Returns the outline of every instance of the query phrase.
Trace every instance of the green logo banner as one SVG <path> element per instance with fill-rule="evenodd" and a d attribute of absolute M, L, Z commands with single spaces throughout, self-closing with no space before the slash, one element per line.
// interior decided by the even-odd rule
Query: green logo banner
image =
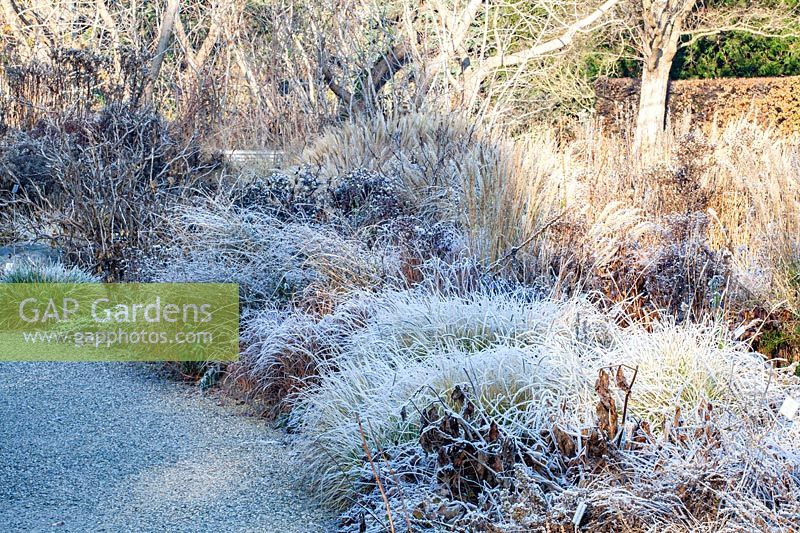
<path fill-rule="evenodd" d="M 0 361 L 236 361 L 239 356 L 239 287 L 235 284 L 178 283 L 174 284 L 102 284 L 0 283 Z"/>

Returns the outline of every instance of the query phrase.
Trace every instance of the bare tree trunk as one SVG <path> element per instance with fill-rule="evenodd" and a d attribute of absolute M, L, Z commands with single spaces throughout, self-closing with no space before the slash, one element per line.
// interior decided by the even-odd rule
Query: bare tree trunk
<path fill-rule="evenodd" d="M 644 155 L 651 155 L 657 150 L 666 125 L 667 102 L 669 77 L 672 61 L 668 61 L 658 61 L 656 68 L 652 69 L 645 65 L 642 72 L 635 136 L 635 144 L 637 152 Z"/>
<path fill-rule="evenodd" d="M 146 104 L 152 103 L 154 86 L 158 78 L 165 54 L 172 36 L 180 4 L 180 0 L 167 0 L 167 5 L 161 23 L 159 38 L 157 43 L 155 55 L 153 59 L 147 83 L 144 90 L 144 100 Z"/>
<path fill-rule="evenodd" d="M 635 153 L 645 162 L 654 159 L 660 148 L 666 122 L 669 76 L 680 42 L 684 22 L 696 4 L 696 0 L 642 0 L 643 28 L 642 41 L 644 45 L 642 76 L 634 142 Z"/>

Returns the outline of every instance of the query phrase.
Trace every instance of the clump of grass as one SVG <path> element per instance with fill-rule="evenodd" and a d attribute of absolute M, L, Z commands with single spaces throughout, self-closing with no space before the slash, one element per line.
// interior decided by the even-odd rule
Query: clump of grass
<path fill-rule="evenodd" d="M 483 174 L 476 171 L 464 173 L 462 205 L 468 208 L 464 232 L 471 237 L 471 251 L 497 271 L 524 281 L 554 286 L 567 295 L 591 291 L 614 303 L 628 302 L 628 311 L 647 316 L 666 314 L 698 317 L 730 310 L 729 317 L 749 306 L 796 305 L 797 292 L 791 283 L 799 247 L 796 241 L 800 193 L 798 138 L 781 138 L 771 131 L 740 120 L 721 129 L 702 133 L 683 122 L 670 130 L 662 158 L 644 169 L 626 139 L 607 136 L 591 125 L 578 130 L 574 141 L 558 144 L 547 133 L 532 135 L 508 144 L 523 154 L 509 170 L 495 170 L 489 157 L 481 157 Z M 494 145 L 501 153 L 503 144 L 494 140 Z M 712 287 L 722 278 L 722 290 Z"/>
<path fill-rule="evenodd" d="M 5 290 L 5 284 L 26 284 L 25 292 L 27 296 L 43 300 L 53 300 L 58 301 L 62 298 L 69 296 L 75 297 L 80 291 L 75 285 L 81 284 L 98 283 L 102 281 L 100 276 L 88 273 L 77 266 L 66 266 L 59 262 L 27 259 L 14 264 L 9 270 L 0 270 L 0 300 L 7 297 L 1 292 Z M 0 317 L 0 326 L 18 328 L 18 321 L 12 320 L 11 316 Z M 49 284 L 68 284 L 67 288 L 60 285 L 56 288 Z M 11 291 L 18 297 L 20 293 L 16 290 Z M 57 327 L 61 326 L 61 322 L 57 322 Z"/>
<path fill-rule="evenodd" d="M 462 161 L 467 154 L 489 148 L 482 145 L 481 133 L 465 116 L 425 111 L 404 114 L 384 115 L 359 115 L 340 125 L 329 128 L 309 146 L 294 156 L 295 163 L 307 165 L 327 178 L 334 179 L 357 169 L 364 169 L 386 175 L 399 176 L 416 191 L 429 187 L 448 187 L 459 180 Z"/>
<path fill-rule="evenodd" d="M 23 261 L 12 266 L 10 270 L 0 274 L 0 283 L 35 283 L 39 284 L 48 283 L 96 283 L 100 281 L 99 277 L 89 273 L 76 266 L 68 267 L 58 262 L 41 263 Z"/>
<path fill-rule="evenodd" d="M 316 384 L 300 392 L 291 420 L 308 438 L 309 475 L 325 500 L 355 510 L 373 506 L 374 516 L 381 517 L 387 498 L 398 523 L 406 515 L 416 529 L 427 530 L 444 521 L 451 527 L 481 530 L 488 527 L 539 528 L 556 524 L 582 500 L 593 506 L 590 524 L 618 528 L 628 519 L 634 529 L 650 522 L 684 531 L 699 523 L 770 524 L 777 527 L 788 525 L 799 485 L 800 458 L 792 451 L 799 441 L 788 420 L 781 420 L 776 410 L 785 396 L 800 394 L 800 382 L 789 369 L 774 369 L 719 324 L 677 324 L 665 322 L 646 328 L 636 325 L 623 329 L 577 302 L 528 304 L 536 311 L 523 341 L 507 331 L 488 342 L 480 329 L 459 329 L 460 336 L 475 336 L 475 342 L 442 343 L 426 333 L 413 337 L 417 345 L 428 345 L 428 350 L 407 349 L 405 329 L 416 330 L 416 324 L 447 322 L 423 304 L 431 296 L 408 293 L 406 299 L 419 298 L 422 305 L 397 311 L 409 324 L 371 318 L 350 338 L 332 364 L 320 368 Z M 500 476 L 507 481 L 483 489 L 484 499 L 472 500 L 447 491 L 448 471 L 437 457 L 420 449 L 423 414 L 430 405 L 451 405 L 455 388 L 467 391 L 475 408 L 496 425 L 498 433 L 536 453 L 534 464 L 523 461 Z M 607 437 L 608 455 L 593 455 L 591 434 L 598 426 L 598 374 L 621 365 L 636 372 L 621 432 Z M 456 316 L 472 305 L 473 316 L 499 314 L 512 321 L 513 306 L 482 308 L 480 302 L 465 300 Z M 554 436 L 556 427 L 574 443 L 569 456 L 558 448 Z M 372 469 L 376 462 L 384 492 L 377 491 Z M 363 345 L 360 340 L 372 334 L 387 341 Z M 363 449 L 365 439 L 372 451 L 373 465 L 368 464 Z M 624 395 L 616 389 L 611 392 L 621 410 Z M 748 448 L 760 458 L 757 463 L 744 459 Z M 382 527 L 380 520 L 367 519 L 371 531 Z M 698 504 L 699 491 L 716 505 Z M 586 460 L 599 461 L 594 467 L 576 468 Z M 761 484 L 771 480 L 772 495 L 764 491 Z M 776 470 L 788 473 L 780 482 L 774 478 Z M 729 449 L 742 449 L 742 455 L 731 455 Z M 774 507 L 775 497 L 787 504 Z M 388 335 L 393 326 L 400 334 Z"/>
<path fill-rule="evenodd" d="M 585 343 L 604 344 L 611 341 L 608 321 L 602 321 L 595 310 L 578 301 L 564 306 L 548 301 L 526 300 L 517 296 L 492 293 L 453 297 L 412 291 L 380 294 L 374 298 L 373 309 L 362 327 L 358 328 L 342 346 L 339 356 L 318 367 L 317 385 L 299 393 L 291 419 L 310 439 L 309 457 L 315 477 L 314 482 L 325 488 L 323 497 L 341 504 L 349 498 L 360 475 L 360 439 L 355 425 L 357 413 L 371 424 L 373 436 L 382 446 L 414 439 L 416 427 L 412 416 L 405 421 L 400 411 L 416 409 L 408 402 L 422 405 L 464 378 L 466 370 L 485 394 L 481 396 L 499 412 L 533 394 L 540 400 L 554 398 L 559 384 L 546 385 L 547 392 L 530 389 L 530 380 L 552 378 L 538 375 L 538 367 L 551 364 L 540 347 L 547 343 L 557 346 L 571 339 L 580 339 L 564 372 L 580 372 L 580 359 Z"/>
<path fill-rule="evenodd" d="M 169 221 L 172 237 L 151 260 L 148 276 L 155 281 L 172 282 L 228 282 L 240 284 L 243 304 L 257 308 L 273 301 L 287 303 L 313 295 L 325 299 L 361 287 L 380 285 L 385 271 L 393 267 L 391 253 L 371 250 L 358 240 L 346 237 L 329 227 L 311 222 L 282 221 L 269 212 L 253 209 L 237 208 L 228 201 L 220 200 L 204 205 L 177 208 L 173 217 Z"/>
<path fill-rule="evenodd" d="M 405 357 L 422 359 L 432 354 L 451 351 L 470 353 L 479 351 L 500 343 L 516 346 L 529 344 L 553 331 L 558 308 L 552 302 L 533 299 L 524 293 L 510 294 L 489 291 L 459 295 L 449 295 L 422 290 L 416 291 L 383 291 L 373 298 L 367 327 L 354 332 L 346 356 L 357 360 L 368 359 L 374 353 L 383 353 L 388 357 Z"/>
<path fill-rule="evenodd" d="M 472 256 L 491 263 L 536 234 L 557 212 L 557 188 L 553 176 L 560 174 L 559 158 L 553 157 L 555 141 L 550 137 L 538 137 L 517 142 L 506 141 L 499 132 L 486 131 L 460 115 L 422 111 L 384 117 L 357 117 L 342 125 L 328 129 L 321 137 L 295 157 L 295 162 L 316 171 L 335 187 L 339 176 L 344 176 L 356 169 L 366 169 L 390 180 L 401 180 L 412 199 L 419 215 L 426 220 L 454 222 L 466 238 L 468 248 Z M 540 143 L 546 144 L 548 149 L 542 150 Z"/>
<path fill-rule="evenodd" d="M 365 293 L 355 295 L 338 305 L 329 313 L 320 316 L 296 309 L 288 311 L 268 309 L 256 313 L 245 322 L 241 339 L 247 346 L 242 355 L 240 364 L 232 370 L 233 378 L 251 383 L 248 397 L 263 407 L 264 414 L 273 418 L 288 412 L 296 395 L 307 387 L 315 385 L 318 381 L 320 367 L 326 365 L 340 355 L 353 332 L 364 325 L 367 311 L 366 301 L 372 296 Z"/>

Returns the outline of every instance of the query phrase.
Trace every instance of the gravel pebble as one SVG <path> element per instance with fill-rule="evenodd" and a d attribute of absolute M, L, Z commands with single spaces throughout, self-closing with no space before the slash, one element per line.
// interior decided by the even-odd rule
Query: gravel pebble
<path fill-rule="evenodd" d="M 245 416 L 242 409 L 200 392 L 194 387 L 164 379 L 154 365 L 107 363 L 0 363 L 0 531 L 143 531 L 318 532 L 335 530 L 333 517 L 317 506 L 297 480 L 299 468 L 283 435 L 261 420 Z"/>

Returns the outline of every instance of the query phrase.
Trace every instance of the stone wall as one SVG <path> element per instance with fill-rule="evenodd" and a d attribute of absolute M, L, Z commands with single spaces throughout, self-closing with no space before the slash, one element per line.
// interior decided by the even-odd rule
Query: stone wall
<path fill-rule="evenodd" d="M 694 119 L 708 125 L 716 123 L 723 124 L 731 120 L 746 116 L 762 124 L 774 126 L 787 135 L 800 133 L 800 76 L 767 78 L 737 78 L 690 80 L 676 80 L 669 82 L 668 107 L 672 120 L 678 120 L 686 113 L 691 113 Z M 624 133 L 630 125 L 638 104 L 639 80 L 628 78 L 609 79 L 604 77 L 596 82 L 595 87 L 597 97 L 596 110 L 602 122 L 612 131 Z"/>

